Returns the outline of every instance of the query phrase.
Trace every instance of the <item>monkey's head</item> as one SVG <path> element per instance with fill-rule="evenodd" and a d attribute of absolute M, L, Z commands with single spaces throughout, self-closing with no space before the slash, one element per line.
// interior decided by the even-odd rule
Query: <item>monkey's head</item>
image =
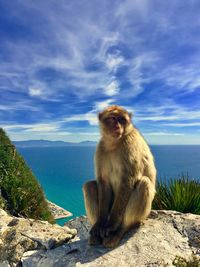
<path fill-rule="evenodd" d="M 102 135 L 112 137 L 116 139 L 119 139 L 129 131 L 132 126 L 131 119 L 131 114 L 126 111 L 126 110 L 119 106 L 114 105 L 108 107 L 101 112 L 98 117 L 99 117 L 99 121 L 101 130 L 102 131 Z"/>

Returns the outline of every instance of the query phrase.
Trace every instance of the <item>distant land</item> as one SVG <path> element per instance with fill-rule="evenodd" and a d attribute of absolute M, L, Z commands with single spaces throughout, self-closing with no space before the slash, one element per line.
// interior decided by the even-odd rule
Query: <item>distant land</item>
<path fill-rule="evenodd" d="M 27 147 L 58 147 L 81 146 L 96 146 L 97 144 L 97 142 L 93 141 L 84 141 L 76 143 L 74 142 L 57 141 L 41 140 L 27 140 L 25 141 L 12 141 L 12 142 L 15 146 L 20 148 Z M 180 144 L 176 145 L 172 144 L 150 144 L 149 143 L 150 147 L 155 146 L 187 146 L 187 144 Z M 195 145 L 192 145 L 188 144 L 188 146 L 200 146 L 199 144 Z"/>
<path fill-rule="evenodd" d="M 92 146 L 97 144 L 97 142 L 91 141 L 84 141 L 77 143 L 70 142 L 58 141 L 40 140 L 29 140 L 25 141 L 13 141 L 13 144 L 17 146 L 18 147 L 55 147 L 72 146 Z"/>

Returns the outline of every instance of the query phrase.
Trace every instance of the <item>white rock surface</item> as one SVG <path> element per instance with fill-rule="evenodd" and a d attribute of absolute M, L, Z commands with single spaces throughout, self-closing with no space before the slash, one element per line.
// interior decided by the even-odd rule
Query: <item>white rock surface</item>
<path fill-rule="evenodd" d="M 70 242 L 56 248 L 49 250 L 37 250 L 24 253 L 22 260 L 23 267 L 67 267 L 82 266 L 95 267 L 99 266 L 106 267 L 118 267 L 142 267 L 173 266 L 172 262 L 176 256 L 181 256 L 185 258 L 189 258 L 193 252 L 200 259 L 200 216 L 191 214 L 186 214 L 170 211 L 154 211 L 144 225 L 128 233 L 117 248 L 113 249 L 106 249 L 101 246 L 91 247 L 87 243 L 88 234 L 90 227 L 86 217 L 80 217 L 67 223 L 68 227 L 77 228 L 78 234 L 75 238 L 71 239 Z"/>
<path fill-rule="evenodd" d="M 62 227 L 58 225 L 52 225 L 47 222 L 42 221 L 38 221 L 30 219 L 18 218 L 10 216 L 4 211 L 0 209 L 0 267 L 9 266 L 8 263 L 12 266 L 14 266 L 21 261 L 22 256 L 26 251 L 35 250 L 39 250 L 43 251 L 51 249 L 60 246 L 75 236 L 77 232 L 75 229 L 70 229 L 66 226 Z"/>
<path fill-rule="evenodd" d="M 48 206 L 51 212 L 54 217 L 54 219 L 58 219 L 65 218 L 69 217 L 73 215 L 72 213 L 68 211 L 54 203 L 48 200 L 47 199 Z"/>

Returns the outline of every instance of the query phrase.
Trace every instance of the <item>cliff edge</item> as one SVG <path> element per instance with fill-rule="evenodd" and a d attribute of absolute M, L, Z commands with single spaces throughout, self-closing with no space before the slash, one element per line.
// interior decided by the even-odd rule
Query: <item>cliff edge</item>
<path fill-rule="evenodd" d="M 192 214 L 185 214 L 173 211 L 153 211 L 145 223 L 138 228 L 129 232 L 123 239 L 119 246 L 114 249 L 106 249 L 101 246 L 92 247 L 87 244 L 88 234 L 90 227 L 86 217 L 80 217 L 70 221 L 63 227 L 56 225 L 52 225 L 46 222 L 11 217 L 1 209 L 0 215 L 1 219 L 0 224 L 0 267 L 14 266 L 33 267 L 58 267 L 87 266 L 91 267 L 104 266 L 114 267 L 121 266 L 140 267 L 147 266 L 151 267 L 162 266 L 174 266 L 172 263 L 176 256 L 180 256 L 189 259 L 193 253 L 199 261 L 200 267 L 200 216 Z M 76 228 L 78 232 L 76 236 L 76 230 L 71 228 Z"/>

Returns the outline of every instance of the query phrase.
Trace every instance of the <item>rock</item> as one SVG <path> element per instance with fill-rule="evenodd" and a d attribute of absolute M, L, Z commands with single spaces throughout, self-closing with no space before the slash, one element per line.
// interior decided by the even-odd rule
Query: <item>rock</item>
<path fill-rule="evenodd" d="M 68 227 L 77 228 L 79 234 L 69 241 L 69 242 L 50 250 L 37 250 L 30 252 L 24 252 L 22 260 L 22 267 L 66 267 L 83 266 L 94 267 L 98 266 L 113 267 L 121 266 L 126 267 L 142 267 L 173 266 L 172 263 L 176 256 L 181 256 L 187 259 L 190 258 L 193 252 L 200 260 L 200 216 L 192 214 L 184 214 L 172 211 L 153 211 L 145 223 L 138 228 L 129 232 L 123 239 L 118 247 L 114 249 L 107 249 L 101 246 L 92 247 L 87 244 L 87 240 L 90 227 L 86 217 L 83 216 L 70 221 L 67 224 Z"/>
<path fill-rule="evenodd" d="M 50 210 L 54 217 L 54 219 L 58 219 L 65 218 L 69 217 L 73 215 L 72 213 L 59 206 L 54 203 L 53 203 L 48 200 L 47 199 L 48 206 Z"/>
<path fill-rule="evenodd" d="M 0 266 L 10 266 L 5 264 L 9 263 L 11 267 L 12 266 L 16 266 L 16 264 L 20 262 L 23 254 L 28 251 L 33 250 L 48 250 L 60 246 L 71 239 L 76 235 L 77 231 L 66 226 L 62 227 L 58 225 L 52 225 L 47 222 L 34 220 L 30 219 L 18 218 L 10 216 L 4 211 L 0 209 L 0 219 L 1 217 L 0 226 Z"/>
<path fill-rule="evenodd" d="M 5 262 L 0 262 L 0 267 L 10 267 L 9 263 L 7 262 L 9 261 L 3 261 Z"/>
<path fill-rule="evenodd" d="M 57 267 L 86 266 L 91 267 L 102 266 L 108 267 L 125 266 L 130 267 L 134 266 L 143 267 L 172 266 L 172 262 L 176 256 L 181 256 L 187 259 L 191 257 L 192 253 L 198 257 L 200 263 L 200 216 L 192 214 L 184 214 L 173 211 L 153 211 L 145 223 L 138 228 L 129 232 L 123 239 L 118 247 L 114 249 L 107 249 L 102 246 L 90 247 L 87 242 L 89 231 L 91 227 L 85 216 L 81 216 L 70 221 L 63 227 L 45 222 L 9 216 L 5 211 L 0 210 L 0 267 L 11 267 L 15 266 L 32 267 Z M 76 228 L 78 233 L 76 236 L 76 230 L 71 228 Z"/>

